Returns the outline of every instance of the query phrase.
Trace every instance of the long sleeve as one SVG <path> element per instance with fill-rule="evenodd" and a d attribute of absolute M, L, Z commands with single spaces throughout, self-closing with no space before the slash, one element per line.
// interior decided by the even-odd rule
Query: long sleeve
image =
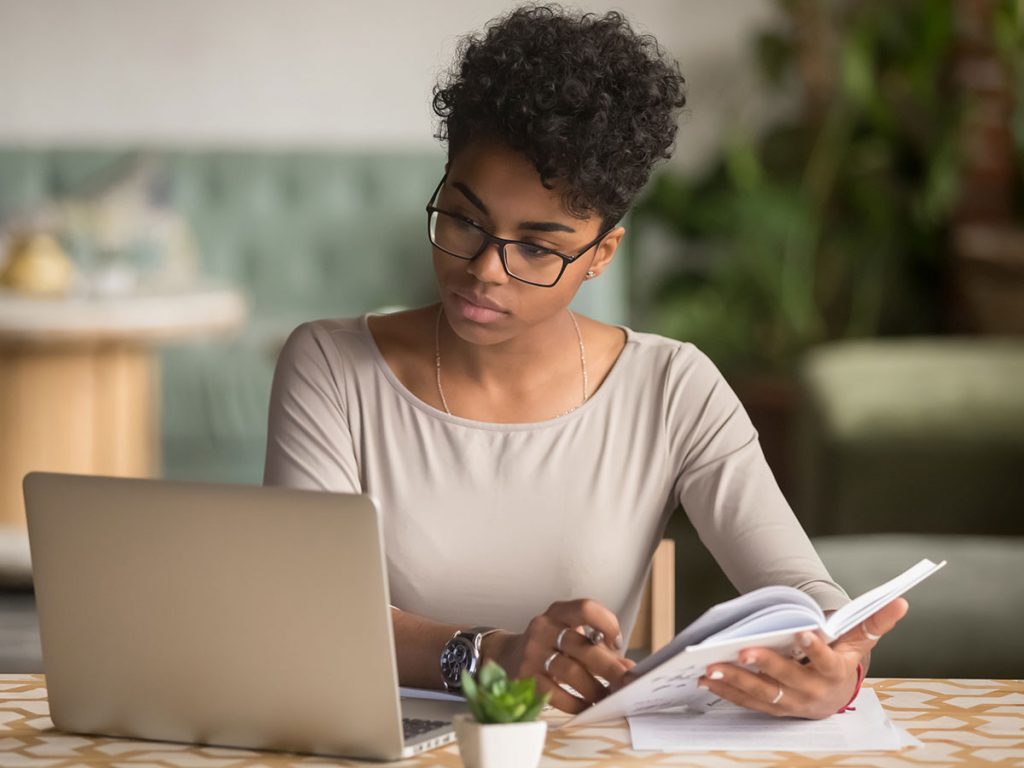
<path fill-rule="evenodd" d="M 845 591 L 833 581 L 783 495 L 765 459 L 755 429 L 736 395 L 709 358 L 690 344 L 679 348 L 672 363 L 676 370 L 668 377 L 666 398 L 670 451 L 679 471 L 674 492 L 701 539 L 735 587 L 742 593 L 771 584 L 790 585 L 810 595 L 825 610 L 837 609 L 850 600 Z"/>
<path fill-rule="evenodd" d="M 279 356 L 274 376 L 269 407 L 267 448 L 263 484 L 339 492 L 361 492 L 360 475 L 346 413 L 343 392 L 344 372 L 332 347 L 329 331 L 310 322 L 300 326 L 290 335 Z"/>

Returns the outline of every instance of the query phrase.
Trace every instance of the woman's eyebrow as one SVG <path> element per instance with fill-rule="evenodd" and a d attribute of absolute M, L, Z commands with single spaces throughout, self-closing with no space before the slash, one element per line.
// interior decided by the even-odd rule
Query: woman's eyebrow
<path fill-rule="evenodd" d="M 575 229 L 565 224 L 558 222 L 542 222 L 526 221 L 519 224 L 518 228 L 522 230 L 529 230 L 549 232 L 563 232 L 576 233 Z M 467 199 L 473 205 L 486 215 L 491 215 L 485 204 L 462 182 L 453 182 L 452 186 L 460 191 Z"/>

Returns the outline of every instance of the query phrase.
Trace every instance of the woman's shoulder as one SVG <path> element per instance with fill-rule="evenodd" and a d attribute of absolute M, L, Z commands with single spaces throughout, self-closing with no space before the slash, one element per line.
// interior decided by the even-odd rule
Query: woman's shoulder
<path fill-rule="evenodd" d="M 629 366 L 637 376 L 677 379 L 699 371 L 702 376 L 721 376 L 716 366 L 707 355 L 692 342 L 668 337 L 652 332 L 640 331 L 624 325 L 605 326 L 626 333 L 625 349 L 629 351 Z"/>
<path fill-rule="evenodd" d="M 316 362 L 340 374 L 374 370 L 383 362 L 394 370 L 403 371 L 410 359 L 418 359 L 424 356 L 427 329 L 431 309 L 427 308 L 389 312 L 372 312 L 357 316 L 325 318 L 304 322 L 292 331 L 283 348 L 280 360 L 307 365 Z"/>
<path fill-rule="evenodd" d="M 328 347 L 342 347 L 350 345 L 366 333 L 366 315 L 349 317 L 324 318 L 305 321 L 291 331 L 284 345 L 286 349 L 291 348 L 308 349 Z"/>
<path fill-rule="evenodd" d="M 296 369 L 303 371 L 320 370 L 334 378 L 342 378 L 342 371 L 352 371 L 373 363 L 372 341 L 367 330 L 367 315 L 362 316 L 323 318 L 303 322 L 291 331 L 281 349 L 277 364 L 278 369 Z"/>

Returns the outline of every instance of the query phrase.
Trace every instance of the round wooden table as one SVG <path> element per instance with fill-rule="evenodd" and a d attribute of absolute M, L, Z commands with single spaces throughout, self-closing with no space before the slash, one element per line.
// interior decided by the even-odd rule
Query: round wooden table
<path fill-rule="evenodd" d="M 21 484 L 25 473 L 37 470 L 138 477 L 152 476 L 159 471 L 159 372 L 155 346 L 160 343 L 229 332 L 241 327 L 249 314 L 245 297 L 235 288 L 212 286 L 107 297 L 32 298 L 0 290 L 0 526 L 26 527 Z"/>

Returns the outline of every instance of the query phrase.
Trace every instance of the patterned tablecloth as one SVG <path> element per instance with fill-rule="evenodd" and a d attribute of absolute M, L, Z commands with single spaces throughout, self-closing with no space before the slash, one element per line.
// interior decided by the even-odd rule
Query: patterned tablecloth
<path fill-rule="evenodd" d="M 890 717 L 923 742 L 923 746 L 900 751 L 834 755 L 785 753 L 717 752 L 677 754 L 632 751 L 625 723 L 580 728 L 550 733 L 541 766 L 587 768 L 591 766 L 834 766 L 878 766 L 975 765 L 1024 766 L 1024 680 L 869 679 L 866 683 L 874 689 Z M 369 765 L 359 762 L 289 754 L 71 735 L 54 730 L 49 714 L 43 675 L 0 675 L 0 764 L 1 768 L 34 767 L 114 766 L 176 768 L 248 768 L 278 766 Z M 456 745 L 451 745 L 393 765 L 410 767 L 431 766 L 462 766 Z"/>

